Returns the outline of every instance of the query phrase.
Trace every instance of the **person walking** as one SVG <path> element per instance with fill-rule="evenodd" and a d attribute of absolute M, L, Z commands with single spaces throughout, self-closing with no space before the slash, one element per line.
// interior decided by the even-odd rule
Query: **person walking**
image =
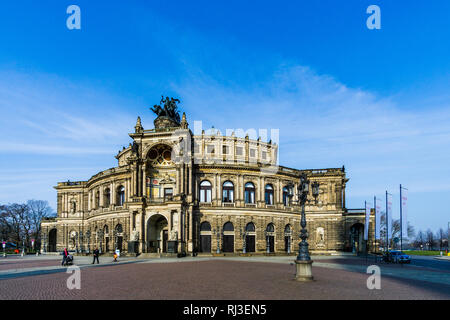
<path fill-rule="evenodd" d="M 97 264 L 99 264 L 99 252 L 98 248 L 94 248 L 96 249 L 93 252 L 93 259 L 94 259 L 92 263 L 93 265 L 95 262 L 95 260 L 97 260 Z"/>
<path fill-rule="evenodd" d="M 68 255 L 69 255 L 67 248 L 65 248 L 63 252 L 63 256 L 62 265 L 63 267 L 65 263 L 66 263 Z"/>

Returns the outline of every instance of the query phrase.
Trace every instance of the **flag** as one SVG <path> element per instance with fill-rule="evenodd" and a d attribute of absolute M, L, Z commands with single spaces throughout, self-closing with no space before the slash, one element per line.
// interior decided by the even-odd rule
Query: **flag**
<path fill-rule="evenodd" d="M 376 240 L 380 240 L 381 219 L 381 200 L 374 197 L 375 211 L 375 238 Z"/>
<path fill-rule="evenodd" d="M 400 185 L 401 203 L 401 224 L 402 222 L 401 228 L 402 238 L 407 238 L 408 236 L 408 228 L 407 219 L 408 209 L 407 205 L 408 199 L 408 189 L 405 188 Z"/>

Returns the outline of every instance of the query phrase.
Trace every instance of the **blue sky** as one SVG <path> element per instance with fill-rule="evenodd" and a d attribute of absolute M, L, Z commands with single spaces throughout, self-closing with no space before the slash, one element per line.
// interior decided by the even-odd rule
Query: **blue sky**
<path fill-rule="evenodd" d="M 379 1 L 348 0 L 344 1 L 74 1 L 37 1 L 2 2 L 0 8 L 0 203 L 23 201 L 33 198 L 47 200 L 55 208 L 57 192 L 52 188 L 58 181 L 87 179 L 98 171 L 116 166 L 115 153 L 131 141 L 127 134 L 133 130 L 137 115 L 141 116 L 144 128 L 151 128 L 154 116 L 148 107 L 159 102 L 161 94 L 178 97 L 189 121 L 202 120 L 204 128 L 280 129 L 280 165 L 298 168 L 346 167 L 349 180 L 347 192 L 347 206 L 362 208 L 365 200 L 372 201 L 374 195 L 382 197 L 386 189 L 394 194 L 394 210 L 398 217 L 398 191 L 400 182 L 409 189 L 409 220 L 418 229 L 446 227 L 450 217 L 446 201 L 450 195 L 450 29 L 448 1 Z M 373 3 L 381 7 L 381 30 L 368 30 L 366 8 Z M 66 9 L 71 3 L 81 7 L 81 30 L 68 30 Z"/>

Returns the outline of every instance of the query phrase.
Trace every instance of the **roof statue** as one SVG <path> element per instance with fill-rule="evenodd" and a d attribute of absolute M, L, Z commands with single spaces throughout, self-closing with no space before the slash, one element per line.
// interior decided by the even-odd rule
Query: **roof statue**
<path fill-rule="evenodd" d="M 180 126 L 180 115 L 178 109 L 177 103 L 181 103 L 179 99 L 174 99 L 172 96 L 171 98 L 162 96 L 161 98 L 160 105 L 155 105 L 150 108 L 157 116 L 157 119 L 155 120 L 155 127 L 161 127 Z M 162 117 L 166 118 L 166 121 L 156 121 Z"/>

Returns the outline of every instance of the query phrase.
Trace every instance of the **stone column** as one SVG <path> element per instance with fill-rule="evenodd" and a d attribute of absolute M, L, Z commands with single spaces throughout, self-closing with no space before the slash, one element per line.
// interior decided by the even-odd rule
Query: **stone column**
<path fill-rule="evenodd" d="M 180 177 L 180 168 L 181 167 L 177 166 L 176 171 L 176 183 L 174 192 L 175 194 L 179 194 L 181 193 L 180 180 L 181 180 Z"/>
<path fill-rule="evenodd" d="M 116 204 L 116 200 L 117 198 L 116 196 L 115 183 L 114 180 L 111 184 L 110 191 L 110 200 L 112 201 L 110 201 L 113 206 L 117 205 Z"/>
<path fill-rule="evenodd" d="M 140 232 L 141 252 L 143 252 L 143 253 L 147 252 L 146 242 L 145 240 L 147 235 L 146 234 L 146 226 L 145 211 L 139 211 L 139 213 L 136 217 L 136 221 L 140 221 Z"/>
<path fill-rule="evenodd" d="M 146 189 L 147 191 L 146 184 L 146 168 L 145 163 L 142 167 L 141 176 L 142 174 L 142 191 L 141 196 L 147 196 L 147 194 Z"/>
<path fill-rule="evenodd" d="M 189 209 L 190 223 L 190 228 L 189 232 L 190 236 L 190 244 L 189 248 L 188 248 L 190 252 L 193 252 L 194 248 L 194 217 L 193 210 Z"/>
<path fill-rule="evenodd" d="M 222 191 L 221 193 L 222 187 L 221 177 L 218 173 L 217 177 L 217 181 L 216 192 L 217 205 L 221 205 L 222 201 Z"/>
<path fill-rule="evenodd" d="M 193 178 L 192 171 L 193 171 L 191 166 L 188 166 L 188 188 L 187 193 L 192 195 L 193 189 L 193 185 L 192 176 Z"/>
<path fill-rule="evenodd" d="M 102 185 L 99 189 L 100 195 L 100 202 L 99 206 L 102 207 L 104 206 L 104 189 Z"/>

